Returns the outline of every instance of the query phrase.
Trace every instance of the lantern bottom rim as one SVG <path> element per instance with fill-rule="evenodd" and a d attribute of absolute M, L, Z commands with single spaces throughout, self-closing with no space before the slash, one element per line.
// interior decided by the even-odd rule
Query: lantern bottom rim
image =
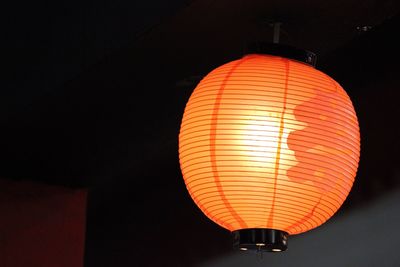
<path fill-rule="evenodd" d="M 248 229 L 243 229 L 237 230 L 232 232 L 233 242 L 233 248 L 236 250 L 240 250 L 245 251 L 249 250 L 253 251 L 270 252 L 281 252 L 287 250 L 287 241 L 289 234 L 286 232 L 280 230 L 265 228 L 250 228 Z"/>

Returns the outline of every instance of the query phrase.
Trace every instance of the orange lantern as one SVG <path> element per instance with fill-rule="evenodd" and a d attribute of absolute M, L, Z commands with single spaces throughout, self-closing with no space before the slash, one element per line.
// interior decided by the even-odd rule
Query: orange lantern
<path fill-rule="evenodd" d="M 302 62 L 281 57 L 261 54 L 251 54 L 217 68 L 210 73 L 197 85 L 186 106 L 179 136 L 179 154 L 182 173 L 189 193 L 202 212 L 217 224 L 233 232 L 235 246 L 243 250 L 254 249 L 269 251 L 282 251 L 287 249 L 287 236 L 304 232 L 319 226 L 331 217 L 340 207 L 351 189 L 357 170 L 360 148 L 359 128 L 356 115 L 350 99 L 341 86 L 329 76 Z"/>

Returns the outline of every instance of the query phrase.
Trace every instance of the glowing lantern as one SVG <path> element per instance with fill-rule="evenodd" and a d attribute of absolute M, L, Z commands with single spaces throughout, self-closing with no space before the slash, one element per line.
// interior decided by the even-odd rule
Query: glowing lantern
<path fill-rule="evenodd" d="M 236 246 L 242 250 L 255 249 L 270 251 L 281 251 L 287 248 L 287 236 L 304 232 L 321 225 L 333 215 L 342 204 L 351 189 L 358 166 L 360 146 L 359 128 L 356 115 L 350 99 L 340 85 L 327 75 L 304 63 L 282 57 L 257 54 L 251 54 L 212 70 L 197 86 L 186 105 L 179 137 L 179 150 L 181 169 L 189 193 L 202 212 L 216 223 L 233 232 Z"/>

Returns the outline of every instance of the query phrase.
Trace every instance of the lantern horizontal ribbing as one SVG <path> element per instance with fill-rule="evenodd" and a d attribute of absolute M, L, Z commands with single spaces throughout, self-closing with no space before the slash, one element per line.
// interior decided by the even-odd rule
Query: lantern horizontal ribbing
<path fill-rule="evenodd" d="M 252 54 L 217 68 L 210 73 L 197 85 L 186 106 L 179 136 L 179 154 L 182 173 L 189 193 L 202 212 L 216 223 L 231 231 L 243 229 L 275 229 L 291 234 L 297 234 L 319 226 L 331 217 L 342 204 L 351 189 L 358 166 L 360 146 L 359 128 L 356 115 L 350 99 L 340 85 L 327 75 L 304 63 L 276 56 Z"/>

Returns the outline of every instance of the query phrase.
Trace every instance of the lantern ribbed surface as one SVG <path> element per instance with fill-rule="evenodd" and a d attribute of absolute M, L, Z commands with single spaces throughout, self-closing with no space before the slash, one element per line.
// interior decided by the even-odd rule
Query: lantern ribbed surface
<path fill-rule="evenodd" d="M 179 153 L 181 168 L 187 189 L 195 202 L 205 215 L 221 226 L 231 231 L 250 228 L 265 228 L 281 230 L 291 234 L 301 233 L 321 225 L 335 213 L 342 204 L 351 189 L 357 170 L 360 148 L 359 128 L 356 115 L 350 99 L 341 86 L 330 77 L 308 65 L 281 57 L 254 54 L 226 64 L 212 71 L 197 85 L 186 106 L 179 135 Z"/>

